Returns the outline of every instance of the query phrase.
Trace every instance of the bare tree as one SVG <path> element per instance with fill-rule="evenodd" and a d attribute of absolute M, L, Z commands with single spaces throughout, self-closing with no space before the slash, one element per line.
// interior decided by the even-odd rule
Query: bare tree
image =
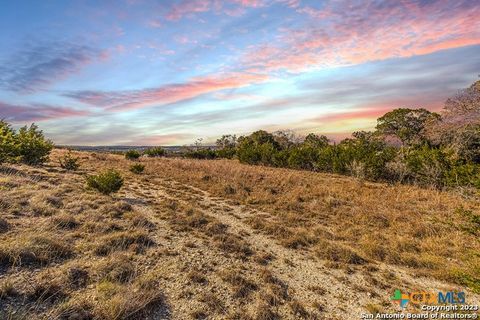
<path fill-rule="evenodd" d="M 448 99 L 445 103 L 444 109 L 442 113 L 442 118 L 429 123 L 426 129 L 427 134 L 429 138 L 433 143 L 446 145 L 453 149 L 456 155 L 460 158 L 471 161 L 480 162 L 480 80 L 473 84 L 468 88 L 461 90 L 454 96 Z"/>

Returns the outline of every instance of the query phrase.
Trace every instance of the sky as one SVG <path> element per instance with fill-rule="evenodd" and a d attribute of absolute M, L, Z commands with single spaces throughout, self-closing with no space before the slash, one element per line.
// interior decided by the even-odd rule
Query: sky
<path fill-rule="evenodd" d="M 261 129 L 272 131 L 290 129 L 302 135 L 312 132 L 338 140 L 357 130 L 373 130 L 378 117 L 395 108 L 406 107 L 440 111 L 446 99 L 478 79 L 480 72 L 480 0 L 389 0 L 385 1 L 299 0 L 155 0 L 41 0 L 0 0 L 0 117 L 17 127 L 34 122 L 57 144 L 78 145 L 180 145 L 189 144 L 200 138 L 208 144 L 223 134 L 245 134 Z"/>

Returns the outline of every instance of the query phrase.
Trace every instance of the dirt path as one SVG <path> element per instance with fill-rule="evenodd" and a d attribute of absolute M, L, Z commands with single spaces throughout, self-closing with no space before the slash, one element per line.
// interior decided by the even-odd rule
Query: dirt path
<path fill-rule="evenodd" d="M 235 205 L 231 201 L 212 196 L 200 189 L 170 180 L 155 179 L 132 184 L 126 187 L 125 194 L 129 197 L 143 200 L 144 204 L 137 204 L 137 208 L 153 219 L 164 230 L 171 230 L 166 220 L 159 218 L 154 206 L 168 199 L 195 206 L 199 210 L 226 225 L 231 233 L 241 236 L 255 252 L 267 253 L 275 258 L 266 267 L 276 277 L 288 285 L 290 294 L 304 305 L 310 313 L 309 318 L 332 319 L 359 319 L 368 306 L 381 306 L 382 310 L 395 311 L 394 307 L 387 299 L 393 293 L 388 283 L 389 278 L 412 287 L 431 290 L 452 290 L 452 285 L 430 279 L 413 277 L 404 270 L 397 267 L 376 264 L 372 266 L 353 268 L 349 270 L 328 268 L 326 262 L 316 258 L 310 253 L 304 250 L 289 249 L 279 245 L 277 241 L 251 228 L 245 220 L 254 215 L 269 215 L 268 213 L 254 210 L 242 205 Z M 196 250 L 183 251 L 178 257 L 176 264 L 170 268 L 177 268 L 182 264 L 194 265 L 200 268 L 208 268 L 208 264 L 222 265 L 223 268 L 238 267 L 238 261 L 220 255 L 210 248 L 208 242 L 196 245 Z M 172 250 L 193 240 L 171 231 L 168 235 L 170 241 L 164 242 L 167 249 Z M 218 277 L 212 275 L 209 279 L 210 285 L 225 298 L 226 304 L 224 308 L 228 309 L 230 305 L 225 297 L 229 294 Z M 176 295 L 188 285 L 188 281 L 170 282 L 170 287 L 166 287 L 167 296 Z M 184 306 L 172 306 L 172 318 L 181 318 L 195 306 L 191 304 Z M 252 269 L 259 268 L 250 261 L 244 261 L 242 265 Z M 469 294 L 469 303 L 479 302 L 478 295 Z"/>

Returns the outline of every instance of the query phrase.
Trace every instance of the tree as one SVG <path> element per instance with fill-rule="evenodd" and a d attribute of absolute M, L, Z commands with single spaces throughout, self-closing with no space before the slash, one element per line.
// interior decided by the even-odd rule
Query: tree
<path fill-rule="evenodd" d="M 243 136 L 238 139 L 237 154 L 239 160 L 244 163 L 255 164 L 259 163 L 261 164 L 270 165 L 274 163 L 275 155 L 281 148 L 280 144 L 275 139 L 273 135 L 263 130 L 259 130 L 248 136 Z"/>
<path fill-rule="evenodd" d="M 439 119 L 440 115 L 434 113 L 422 108 L 418 109 L 400 108 L 387 113 L 381 117 L 377 119 L 377 124 L 376 129 L 381 135 L 388 136 L 394 136 L 401 140 L 403 145 L 410 145 L 419 143 L 425 140 L 423 132 L 427 123 L 433 119 Z"/>
<path fill-rule="evenodd" d="M 305 138 L 302 145 L 314 148 L 323 148 L 327 146 L 329 142 L 329 140 L 326 136 L 322 135 L 317 135 L 313 133 L 309 133 Z"/>
<path fill-rule="evenodd" d="M 275 137 L 271 134 L 263 130 L 259 130 L 254 132 L 249 136 L 246 138 L 250 139 L 255 145 L 269 144 L 273 145 L 276 149 L 279 149 L 280 147 L 279 143 L 275 140 Z"/>
<path fill-rule="evenodd" d="M 223 149 L 231 148 L 235 148 L 237 144 L 237 139 L 236 135 L 223 135 L 222 137 L 216 140 L 216 144 L 218 148 Z"/>
<path fill-rule="evenodd" d="M 445 103 L 441 119 L 437 119 L 429 123 L 426 131 L 430 140 L 437 145 L 443 145 L 453 150 L 454 154 L 460 159 L 480 163 L 480 80 L 473 84 L 468 88 L 461 90 L 454 96 L 448 99 Z"/>
<path fill-rule="evenodd" d="M 21 158 L 21 161 L 29 165 L 36 165 L 44 163 L 48 160 L 48 156 L 50 152 L 53 148 L 53 142 L 45 138 L 42 131 L 37 128 L 39 127 L 34 124 L 31 124 L 30 127 L 25 126 L 19 129 L 16 139 L 18 144 L 18 153 Z"/>
<path fill-rule="evenodd" d="M 336 167 L 340 174 L 349 172 L 357 176 L 363 176 L 375 180 L 383 178 L 388 174 L 385 172 L 386 164 L 394 158 L 396 152 L 394 148 L 386 145 L 385 141 L 374 132 L 359 131 L 352 134 L 353 138 L 344 139 L 338 146 L 338 162 Z M 364 172 L 358 172 L 360 168 Z"/>
<path fill-rule="evenodd" d="M 15 135 L 15 132 L 7 122 L 0 120 L 0 164 L 4 162 L 14 160 L 18 155 L 18 146 Z"/>
<path fill-rule="evenodd" d="M 480 80 L 473 84 L 468 88 L 461 90 L 454 96 L 448 99 L 445 103 L 443 116 L 445 122 L 452 123 L 457 123 L 461 125 L 468 124 L 478 124 L 480 121 Z"/>
<path fill-rule="evenodd" d="M 230 159 L 234 157 L 236 153 L 237 139 L 236 135 L 223 135 L 221 138 L 216 140 L 216 144 L 218 149 L 216 151 L 216 155 L 219 157 L 224 158 L 228 158 Z"/>
<path fill-rule="evenodd" d="M 294 131 L 290 130 L 280 130 L 273 133 L 273 136 L 275 140 L 281 148 L 282 149 L 287 149 L 296 145 L 300 143 L 301 139 L 296 135 Z"/>

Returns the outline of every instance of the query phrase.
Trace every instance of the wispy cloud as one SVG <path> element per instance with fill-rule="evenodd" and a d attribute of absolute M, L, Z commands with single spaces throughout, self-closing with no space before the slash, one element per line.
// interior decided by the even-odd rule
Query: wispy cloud
<path fill-rule="evenodd" d="M 198 97 L 205 94 L 227 89 L 240 88 L 265 81 L 267 77 L 263 75 L 259 75 L 243 73 L 237 74 L 230 74 L 219 76 L 209 76 L 194 78 L 185 83 L 174 84 L 166 85 L 161 87 L 141 90 L 117 91 L 83 91 L 66 93 L 65 96 L 72 98 L 84 103 L 113 111 L 117 111 L 169 104 L 178 102 Z"/>
<path fill-rule="evenodd" d="M 175 21 L 181 19 L 185 15 L 196 13 L 209 11 L 213 2 L 209 0 L 183 0 L 181 3 L 173 5 L 169 12 L 167 14 L 165 18 L 169 20 Z"/>
<path fill-rule="evenodd" d="M 0 116 L 16 123 L 31 121 L 46 121 L 44 130 L 60 141 L 94 144 L 117 143 L 183 143 L 196 137 L 212 137 L 226 132 L 243 133 L 262 128 L 293 128 L 303 132 L 344 133 L 372 127 L 377 116 L 396 107 L 423 107 L 438 111 L 446 97 L 475 79 L 480 69 L 480 8 L 478 1 L 456 0 L 177 0 L 168 1 L 148 0 L 121 2 L 73 2 L 66 4 L 59 0 L 48 3 L 32 2 L 19 19 L 12 19 L 6 10 L 0 11 L 0 20 L 11 33 L 0 40 Z M 12 8 L 21 11 L 21 5 L 12 4 Z"/>
<path fill-rule="evenodd" d="M 6 60 L 0 62 L 0 87 L 12 91 L 20 93 L 32 93 L 47 88 L 58 81 L 63 79 L 81 70 L 82 67 L 95 61 L 106 57 L 106 52 L 93 48 L 89 46 L 63 42 L 53 42 L 29 47 L 21 51 L 16 53 Z"/>
<path fill-rule="evenodd" d="M 388 1 L 380 3 L 376 1 L 349 2 L 327 1 L 321 10 L 306 6 L 296 9 L 300 13 L 305 15 L 310 19 L 300 28 L 283 28 L 278 41 L 257 45 L 244 55 L 242 61 L 243 65 L 251 70 L 268 72 L 277 71 L 304 72 L 313 68 L 332 67 L 356 64 L 396 57 L 406 57 L 431 53 L 441 50 L 471 45 L 480 44 L 480 7 L 467 0 L 459 1 L 442 0 L 429 2 L 405 1 Z"/>
<path fill-rule="evenodd" d="M 248 8 L 261 8 L 277 4 L 282 4 L 294 9 L 299 6 L 301 0 L 224 0 L 182 0 L 181 2 L 173 5 L 164 17 L 168 20 L 173 21 L 181 20 L 184 17 L 189 17 L 195 14 L 208 12 L 212 11 L 216 13 L 224 13 L 231 16 L 238 16 L 244 14 Z"/>
<path fill-rule="evenodd" d="M 64 118 L 78 116 L 83 116 L 89 113 L 86 111 L 82 111 L 64 107 L 54 106 L 43 104 L 17 105 L 0 102 L 0 119 L 4 119 L 13 122 L 34 122 Z"/>
<path fill-rule="evenodd" d="M 261 7 L 265 5 L 265 1 L 263 0 L 233 0 L 233 2 L 245 7 Z"/>

